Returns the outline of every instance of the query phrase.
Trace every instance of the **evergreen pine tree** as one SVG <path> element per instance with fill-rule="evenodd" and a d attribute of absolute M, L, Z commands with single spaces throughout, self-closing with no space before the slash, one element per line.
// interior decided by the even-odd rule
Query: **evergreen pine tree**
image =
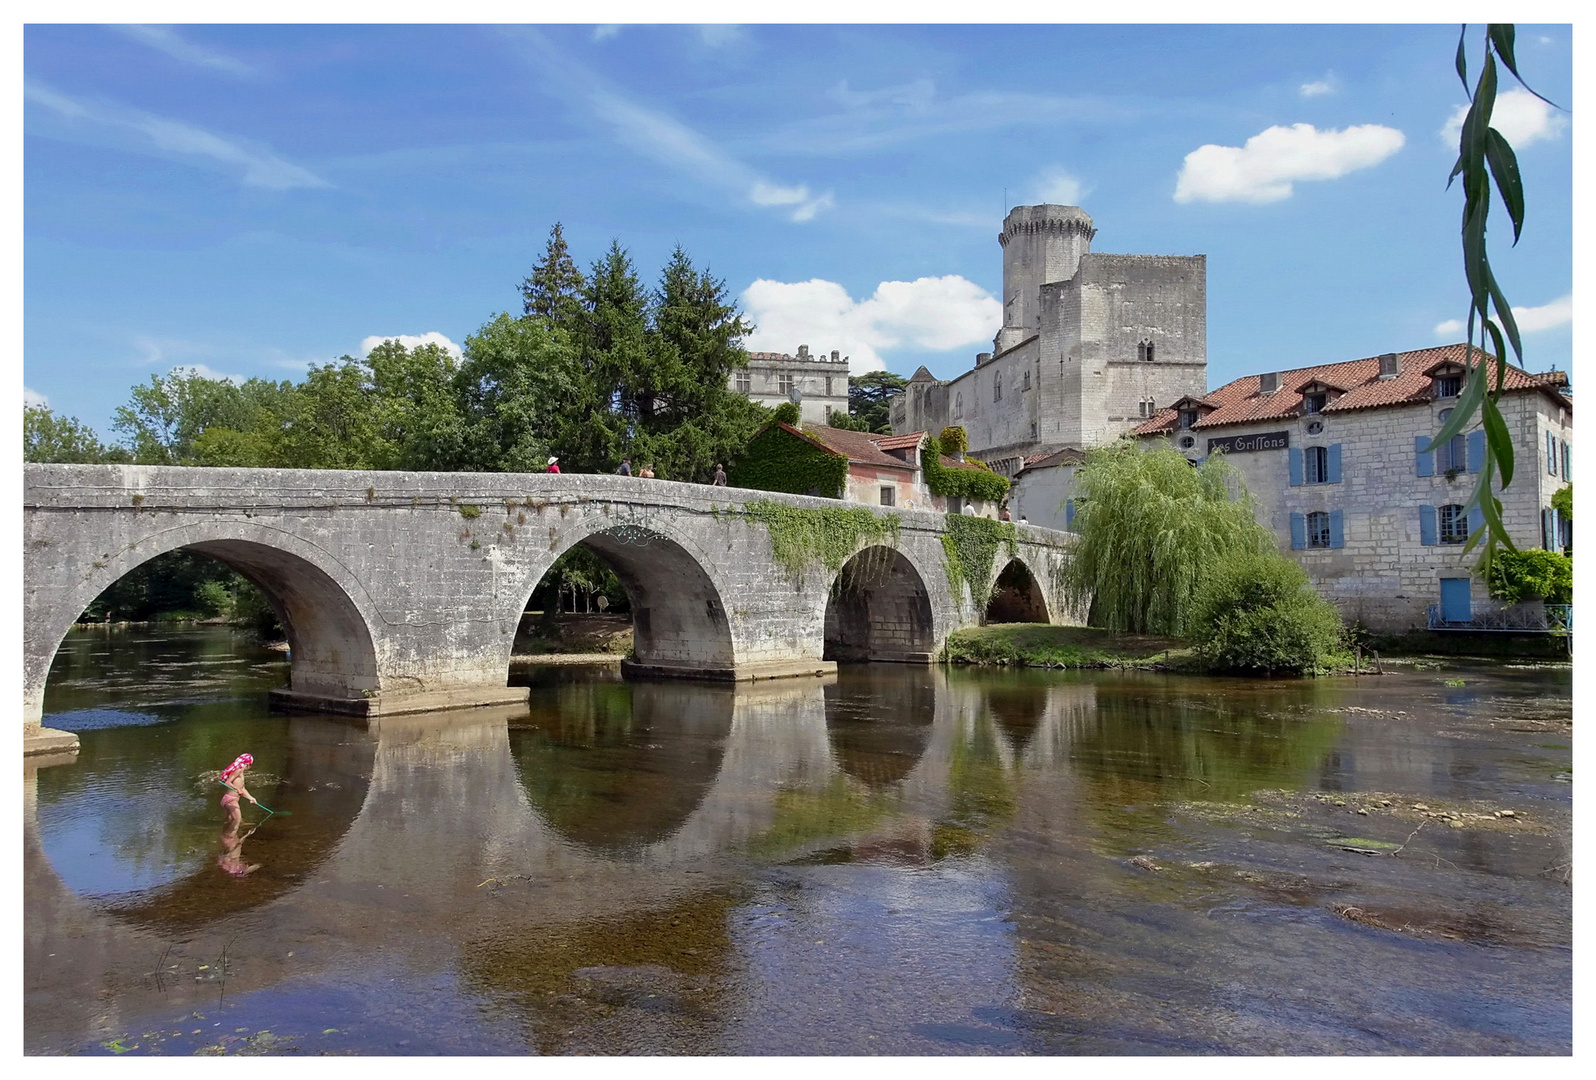
<path fill-rule="evenodd" d="M 532 272 L 521 284 L 525 315 L 542 318 L 551 326 L 574 332 L 583 314 L 582 298 L 585 282 L 570 254 L 564 237 L 562 224 L 556 222 L 552 228 L 543 258 L 536 263 Z"/>

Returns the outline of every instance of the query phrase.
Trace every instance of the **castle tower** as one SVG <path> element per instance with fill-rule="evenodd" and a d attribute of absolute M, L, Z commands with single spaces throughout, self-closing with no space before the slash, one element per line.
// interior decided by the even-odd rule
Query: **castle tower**
<path fill-rule="evenodd" d="M 1068 280 L 1075 275 L 1082 256 L 1090 252 L 1090 243 L 1096 231 L 1092 218 L 1081 207 L 1053 204 L 1014 207 L 1004 220 L 998 239 L 1003 249 L 1003 327 L 994 343 L 997 354 L 1038 332 L 1040 321 L 1039 289 L 1044 284 Z"/>

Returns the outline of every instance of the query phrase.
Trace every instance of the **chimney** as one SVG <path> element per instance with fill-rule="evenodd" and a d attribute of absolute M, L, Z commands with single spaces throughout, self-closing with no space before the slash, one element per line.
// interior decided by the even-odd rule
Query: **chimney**
<path fill-rule="evenodd" d="M 1280 383 L 1278 372 L 1268 372 L 1260 375 L 1259 392 L 1264 394 L 1275 393 L 1279 388 Z"/>
<path fill-rule="evenodd" d="M 831 353 L 831 361 L 835 363 L 840 361 L 840 350 L 833 349 Z"/>
<path fill-rule="evenodd" d="M 976 361 L 978 366 L 989 362 L 992 358 L 993 353 L 987 352 L 977 353 Z"/>
<path fill-rule="evenodd" d="M 1379 377 L 1383 379 L 1395 377 L 1399 370 L 1397 353 L 1387 353 L 1379 355 Z"/>
<path fill-rule="evenodd" d="M 806 344 L 802 344 L 798 347 L 797 358 L 799 360 L 809 360 L 809 348 Z"/>

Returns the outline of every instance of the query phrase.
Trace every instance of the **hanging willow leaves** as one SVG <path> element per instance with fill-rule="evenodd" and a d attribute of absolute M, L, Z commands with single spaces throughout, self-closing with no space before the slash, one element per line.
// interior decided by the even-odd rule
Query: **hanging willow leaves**
<path fill-rule="evenodd" d="M 1498 61 L 1532 95 L 1554 105 L 1524 82 L 1518 71 L 1514 51 L 1515 29 L 1512 24 L 1490 24 L 1485 29 L 1481 74 L 1469 93 L 1467 53 L 1468 25 L 1461 29 L 1454 65 L 1470 101 L 1460 132 L 1459 154 L 1447 184 L 1460 179 L 1465 200 L 1462 218 L 1462 242 L 1465 276 L 1470 292 L 1465 359 L 1468 375 L 1463 396 L 1426 451 L 1444 444 L 1479 418 L 1485 433 L 1485 460 L 1468 506 L 1480 508 L 1484 524 L 1468 538 L 1465 553 L 1483 542 L 1481 569 L 1487 573 L 1497 545 L 1516 550 L 1502 522 L 1500 502 L 1493 493 L 1493 482 L 1499 475 L 1501 490 L 1511 485 L 1515 470 L 1513 442 L 1497 404 L 1504 382 L 1508 346 L 1519 365 L 1523 365 L 1522 339 L 1511 308 L 1491 268 L 1487 243 L 1487 226 L 1494 188 L 1512 222 L 1514 245 L 1521 238 L 1527 203 L 1516 155 L 1506 138 L 1491 125 L 1498 84 Z M 1491 356 L 1495 357 L 1494 382 L 1491 378 Z"/>

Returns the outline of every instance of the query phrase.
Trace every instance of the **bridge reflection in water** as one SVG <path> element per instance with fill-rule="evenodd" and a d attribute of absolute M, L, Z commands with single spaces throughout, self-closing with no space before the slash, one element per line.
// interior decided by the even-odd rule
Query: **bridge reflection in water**
<path fill-rule="evenodd" d="M 1144 886 L 1122 866 L 1160 827 L 1160 798 L 1316 785 L 1346 740 L 1341 720 L 1325 713 L 1346 691 L 1321 683 L 1260 692 L 1232 713 L 1202 689 L 1149 702 L 1153 679 L 971 677 L 923 668 L 871 664 L 822 680 L 732 687 L 566 675 L 532 688 L 530 706 L 350 722 L 285 717 L 263 756 L 261 793 L 293 812 L 248 839 L 244 858 L 262 868 L 244 879 L 221 873 L 186 810 L 156 814 L 150 791 L 185 782 L 196 760 L 215 761 L 214 747 L 153 742 L 145 754 L 178 762 L 166 771 L 107 753 L 91 732 L 76 763 L 25 772 L 26 1038 L 31 1052 L 62 1051 L 164 1025 L 199 1047 L 230 1000 L 259 1016 L 297 993 L 333 1011 L 326 1028 L 360 1033 L 344 1048 L 374 1052 L 897 1052 L 976 1048 L 1059 1052 L 1061 1034 L 1044 1023 L 1065 1004 L 1105 1030 L 1138 1025 L 1115 1011 L 1145 1008 L 1145 989 L 1086 990 L 1120 974 L 1074 975 L 1034 920 L 1072 927 L 1079 940 L 1107 941 L 1139 924 Z M 85 789 L 144 803 L 145 846 L 104 842 L 97 870 L 83 872 L 84 813 L 109 815 L 82 802 Z M 1133 1034 L 1071 1044 L 1098 1051 L 1157 1046 L 1151 1019 Z M 1126 937 L 1137 964 L 1157 966 L 1162 935 Z M 1173 932 L 1199 944 L 1215 931 L 1196 913 Z M 414 1011 L 405 1044 L 379 1013 Z M 201 813 L 214 831 L 215 804 L 207 795 Z"/>

